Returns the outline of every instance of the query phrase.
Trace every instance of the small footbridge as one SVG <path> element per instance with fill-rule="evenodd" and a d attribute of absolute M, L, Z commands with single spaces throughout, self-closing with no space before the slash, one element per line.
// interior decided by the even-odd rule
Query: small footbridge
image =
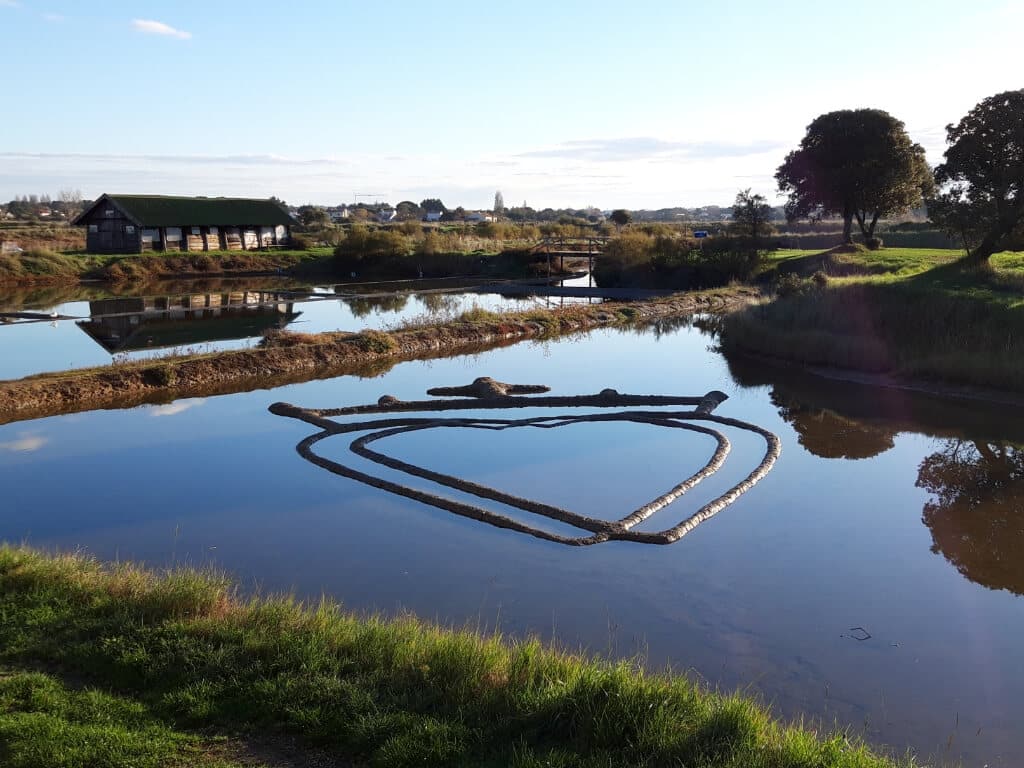
<path fill-rule="evenodd" d="M 602 255 L 610 239 L 606 236 L 600 236 L 573 237 L 555 236 L 542 238 L 538 243 L 531 248 L 531 252 L 538 255 L 546 255 L 547 259 L 548 275 L 551 275 L 552 258 L 557 258 L 559 262 L 559 271 L 564 272 L 565 258 L 576 259 L 586 258 L 588 262 L 588 271 L 593 273 L 594 259 Z"/>

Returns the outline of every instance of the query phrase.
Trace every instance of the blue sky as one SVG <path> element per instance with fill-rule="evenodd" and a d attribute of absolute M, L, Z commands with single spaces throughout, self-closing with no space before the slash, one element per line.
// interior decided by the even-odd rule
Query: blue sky
<path fill-rule="evenodd" d="M 834 3 L 733 0 L 698 4 L 668 1 L 468 3 L 191 0 L 0 0 L 0 63 L 4 112 L 0 120 L 0 199 L 77 187 L 89 198 L 105 191 L 281 197 L 292 202 L 350 202 L 356 192 L 382 193 L 392 202 L 438 196 L 451 206 L 489 207 L 498 188 L 508 204 L 642 208 L 729 202 L 746 186 L 774 198 L 773 171 L 816 115 L 839 108 L 879 107 L 901 118 L 935 163 L 942 157 L 944 127 L 994 92 L 1019 87 L 1019 31 L 1024 25 L 1024 2 L 1002 0 Z"/>

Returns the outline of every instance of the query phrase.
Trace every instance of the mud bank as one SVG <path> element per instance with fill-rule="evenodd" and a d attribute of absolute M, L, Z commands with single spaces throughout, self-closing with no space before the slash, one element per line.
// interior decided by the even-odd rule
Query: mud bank
<path fill-rule="evenodd" d="M 310 335 L 284 332 L 267 337 L 261 348 L 122 364 L 31 377 L 0 383 L 0 423 L 99 409 L 122 408 L 177 399 L 235 393 L 348 374 L 366 376 L 378 375 L 400 361 L 474 353 L 533 338 L 552 338 L 602 327 L 648 324 L 701 312 L 723 311 L 752 301 L 759 295 L 753 289 L 734 289 L 726 291 L 683 294 L 660 301 L 606 304 L 496 315 L 487 313 L 441 325 L 408 328 L 388 333 L 372 331 Z"/>

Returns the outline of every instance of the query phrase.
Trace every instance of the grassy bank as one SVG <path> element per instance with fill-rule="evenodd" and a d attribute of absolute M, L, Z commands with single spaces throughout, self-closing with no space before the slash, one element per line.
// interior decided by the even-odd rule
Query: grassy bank
<path fill-rule="evenodd" d="M 284 272 L 295 274 L 334 270 L 330 248 L 320 248 L 303 251 L 239 251 L 147 254 L 141 255 L 102 255 L 74 253 L 59 253 L 43 249 L 30 249 L 18 254 L 0 254 L 0 285 L 12 285 L 51 282 L 55 283 L 93 280 L 111 282 L 148 281 L 178 277 L 198 277 L 220 275 L 270 274 Z"/>
<path fill-rule="evenodd" d="M 1010 253 L 997 255 L 988 269 L 965 269 L 949 251 L 887 249 L 876 253 L 827 254 L 781 253 L 767 266 L 781 292 L 778 298 L 731 315 L 724 323 L 722 341 L 726 350 L 743 350 L 812 365 L 839 367 L 906 378 L 921 378 L 1017 391 L 1024 389 L 1024 255 Z M 814 281 L 800 277 L 816 271 Z"/>
<path fill-rule="evenodd" d="M 491 253 L 446 251 L 388 254 L 369 252 L 341 258 L 328 246 L 299 251 L 267 251 L 183 252 L 123 255 L 101 255 L 78 253 L 59 253 L 43 249 L 31 249 L 18 254 L 0 254 L 0 286 L 28 286 L 99 281 L 120 285 L 163 280 L 277 274 L 306 277 L 349 279 L 354 272 L 360 280 L 434 278 L 457 275 L 514 278 L 546 273 L 536 256 L 523 249 Z"/>
<path fill-rule="evenodd" d="M 98 368 L 46 374 L 0 383 L 0 423 L 100 408 L 132 407 L 140 404 L 252 390 L 347 374 L 377 375 L 401 360 L 474 353 L 532 338 L 550 338 L 600 327 L 657 323 L 703 311 L 713 311 L 748 302 L 757 294 L 751 290 L 733 289 L 728 291 L 685 294 L 658 301 L 623 304 L 577 305 L 556 310 L 536 310 L 504 314 L 472 310 L 449 322 L 414 324 L 389 332 L 303 334 L 284 332 L 268 335 L 260 348 L 114 364 Z"/>
<path fill-rule="evenodd" d="M 777 724 L 763 708 L 746 698 L 710 694 L 686 678 L 646 674 L 633 664 L 602 662 L 545 648 L 537 641 L 513 641 L 438 628 L 410 618 L 390 619 L 356 617 L 327 602 L 308 607 L 289 599 L 241 600 L 223 578 L 184 571 L 158 576 L 127 564 L 108 568 L 81 556 L 48 557 L 21 548 L 0 547 L 0 662 L 15 674 L 0 683 L 0 761 L 9 766 L 136 766 L 185 764 L 182 755 L 201 746 L 181 730 L 243 735 L 289 734 L 364 766 L 589 766 L 880 767 L 902 764 L 875 756 L 843 737 Z M 104 762 L 51 758 L 82 753 L 84 741 L 93 754 L 110 755 Z M 24 674 L 42 668 L 48 676 Z"/>

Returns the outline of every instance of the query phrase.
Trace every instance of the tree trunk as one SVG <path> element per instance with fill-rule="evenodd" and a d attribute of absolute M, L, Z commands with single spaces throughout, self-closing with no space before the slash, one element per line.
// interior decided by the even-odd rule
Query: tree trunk
<path fill-rule="evenodd" d="M 1002 238 L 1001 234 L 997 232 L 989 232 L 981 242 L 964 260 L 973 265 L 987 264 L 990 258 L 996 251 L 998 243 Z"/>
<path fill-rule="evenodd" d="M 868 223 L 867 218 L 868 211 L 857 211 L 855 215 L 860 230 L 865 242 L 873 238 L 879 217 L 877 210 L 872 216 L 870 223 Z"/>
<path fill-rule="evenodd" d="M 866 238 L 869 239 L 873 238 L 876 227 L 879 218 L 879 214 L 877 211 L 873 214 L 871 222 L 865 235 Z"/>
<path fill-rule="evenodd" d="M 843 244 L 852 244 L 853 242 L 852 234 L 853 214 L 852 212 L 844 212 Z"/>
<path fill-rule="evenodd" d="M 1003 211 L 997 222 L 986 234 L 979 245 L 965 258 L 966 262 L 973 265 L 987 264 L 991 256 L 998 251 L 1004 239 L 1011 234 L 1024 215 L 1024 200 L 1009 211 Z"/>

